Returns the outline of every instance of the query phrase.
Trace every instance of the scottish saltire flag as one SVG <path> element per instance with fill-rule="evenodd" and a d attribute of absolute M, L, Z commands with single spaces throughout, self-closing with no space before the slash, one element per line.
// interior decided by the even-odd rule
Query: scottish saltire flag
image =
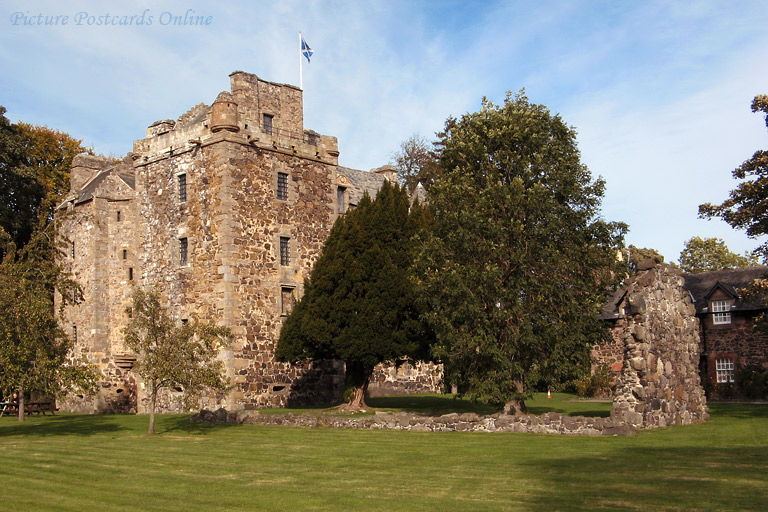
<path fill-rule="evenodd" d="M 301 41 L 301 52 L 306 58 L 308 62 L 310 62 L 310 58 L 313 54 L 312 50 L 306 42 L 302 36 Z"/>

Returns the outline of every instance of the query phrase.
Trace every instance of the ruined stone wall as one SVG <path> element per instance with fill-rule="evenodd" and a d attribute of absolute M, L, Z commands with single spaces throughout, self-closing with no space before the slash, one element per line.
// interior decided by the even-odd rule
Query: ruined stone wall
<path fill-rule="evenodd" d="M 395 361 L 376 365 L 368 389 L 368 397 L 403 395 L 422 393 L 443 393 L 443 365 L 434 362 L 412 361 L 405 358 Z"/>
<path fill-rule="evenodd" d="M 626 281 L 626 305 L 623 325 L 617 325 L 618 335 L 624 344 L 624 364 L 616 387 L 611 417 L 638 428 L 649 428 L 696 423 L 708 419 L 706 403 L 698 372 L 699 352 L 698 320 L 688 292 L 684 289 L 681 273 L 669 265 L 661 264 L 656 266 L 648 265 L 638 269 L 638 274 Z"/>

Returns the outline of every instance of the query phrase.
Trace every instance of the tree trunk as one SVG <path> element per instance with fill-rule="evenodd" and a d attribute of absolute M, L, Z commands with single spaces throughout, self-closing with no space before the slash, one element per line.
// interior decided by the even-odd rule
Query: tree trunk
<path fill-rule="evenodd" d="M 24 396 L 23 387 L 19 387 L 17 404 L 18 406 L 18 422 L 25 422 L 25 411 Z"/>
<path fill-rule="evenodd" d="M 514 384 L 517 392 L 515 393 L 516 397 L 508 401 L 505 405 L 503 410 L 504 414 L 513 415 L 522 415 L 527 414 L 527 409 L 524 402 L 523 395 L 524 397 L 525 388 L 522 381 L 515 381 Z"/>
<path fill-rule="evenodd" d="M 153 391 L 150 395 L 150 414 L 149 421 L 148 434 L 152 435 L 155 434 L 154 422 L 155 418 L 156 391 Z"/>
<path fill-rule="evenodd" d="M 372 373 L 374 369 L 360 368 L 355 368 L 347 365 L 347 384 L 354 389 L 348 403 L 343 406 L 344 409 L 356 410 L 367 408 L 365 401 L 365 397 Z"/>
<path fill-rule="evenodd" d="M 513 415 L 523 415 L 527 413 L 527 409 L 523 400 L 514 399 L 507 402 L 504 406 L 503 410 L 504 414 Z"/>

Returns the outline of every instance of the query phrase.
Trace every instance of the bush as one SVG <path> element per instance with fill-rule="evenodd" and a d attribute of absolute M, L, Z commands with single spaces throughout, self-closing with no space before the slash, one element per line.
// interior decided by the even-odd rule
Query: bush
<path fill-rule="evenodd" d="M 740 394 L 745 398 L 752 399 L 763 399 L 768 398 L 768 370 L 757 364 L 749 364 L 738 370 L 735 375 L 736 385 Z"/>
<path fill-rule="evenodd" d="M 612 380 L 613 382 L 613 374 L 607 365 L 599 365 L 595 370 L 593 374 L 574 381 L 573 384 L 578 395 L 584 398 L 591 398 L 597 395 L 604 396 L 610 395 Z"/>

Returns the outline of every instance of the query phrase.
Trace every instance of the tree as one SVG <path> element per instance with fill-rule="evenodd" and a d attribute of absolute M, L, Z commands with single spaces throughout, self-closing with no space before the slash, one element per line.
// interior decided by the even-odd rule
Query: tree
<path fill-rule="evenodd" d="M 525 411 L 524 400 L 535 383 L 544 382 L 553 385 L 570 381 L 590 368 L 589 345 L 602 340 L 607 333 L 596 317 L 607 291 L 623 273 L 616 256 L 626 225 L 601 221 L 599 207 L 604 191 L 603 179 L 592 180 L 589 170 L 581 163 L 573 129 L 541 105 L 534 105 L 522 92 L 498 106 L 484 99 L 481 110 L 447 122 L 440 159 L 441 177 L 430 190 L 430 206 L 435 209 L 434 231 L 424 242 L 417 260 L 419 282 L 425 303 L 425 316 L 436 331 L 437 341 L 432 354 L 446 363 L 446 376 L 466 397 L 505 407 L 506 412 Z"/>
<path fill-rule="evenodd" d="M 753 255 L 742 256 L 732 252 L 728 248 L 724 240 L 717 238 L 709 238 L 693 237 L 687 241 L 679 259 L 681 269 L 688 273 L 694 273 L 750 267 L 758 264 L 757 258 Z"/>
<path fill-rule="evenodd" d="M 735 189 L 730 192 L 730 197 L 718 206 L 708 203 L 699 206 L 699 217 L 709 219 L 719 217 L 736 229 L 742 229 L 746 230 L 747 235 L 753 238 L 768 234 L 768 150 L 758 150 L 752 157 L 744 162 L 732 172 L 734 179 L 743 180 Z M 765 116 L 766 127 L 768 127 L 768 95 L 759 95 L 754 98 L 751 106 L 752 112 L 761 111 Z M 768 255 L 768 241 L 759 246 L 754 252 L 763 256 L 764 260 Z"/>
<path fill-rule="evenodd" d="M 34 231 L 30 240 L 22 249 L 18 249 L 7 233 L 0 227 L 0 252 L 3 256 L 0 265 L 0 359 L 0 384 L 4 397 L 18 391 L 19 399 L 19 422 L 24 420 L 24 393 L 35 393 L 47 396 L 56 396 L 68 390 L 94 391 L 96 374 L 87 363 L 72 360 L 70 356 L 73 342 L 58 325 L 55 315 L 53 296 L 56 288 L 62 295 L 62 306 L 80 294 L 76 283 L 56 263 L 53 225 Z"/>
<path fill-rule="evenodd" d="M 396 168 L 399 182 L 404 185 L 408 192 L 413 192 L 420 182 L 427 190 L 433 184 L 439 171 L 437 164 L 437 154 L 426 139 L 419 135 L 415 134 L 401 143 L 399 151 L 392 155 L 392 163 Z"/>
<path fill-rule="evenodd" d="M 62 197 L 69 189 L 69 175 L 72 159 L 78 154 L 86 152 L 79 141 L 62 132 L 45 127 L 34 126 L 24 123 L 11 124 L 4 116 L 5 109 L 0 106 L 0 226 L 11 236 L 17 247 L 21 247 L 27 243 L 39 222 L 46 224 L 52 220 L 55 207 Z"/>
<path fill-rule="evenodd" d="M 154 435 L 154 419 L 158 393 L 162 388 L 181 388 L 184 394 L 182 399 L 185 405 L 192 405 L 204 389 L 223 390 L 228 387 L 228 378 L 223 376 L 223 362 L 216 359 L 218 343 L 228 343 L 232 337 L 231 331 L 225 327 L 201 324 L 196 321 L 177 326 L 161 303 L 160 294 L 155 290 L 145 291 L 137 287 L 133 292 L 130 312 L 132 317 L 124 331 L 124 339 L 127 346 L 138 355 L 133 370 L 142 377 L 148 390 L 150 415 L 148 433 Z"/>
<path fill-rule="evenodd" d="M 365 395 L 375 364 L 405 355 L 418 358 L 426 354 L 430 336 L 419 318 L 420 314 L 416 304 L 416 290 L 409 276 L 413 253 L 412 238 L 429 219 L 428 213 L 417 203 L 409 210 L 409 201 L 405 189 L 385 182 L 373 202 L 366 194 L 356 208 L 337 220 L 305 286 L 305 293 L 283 325 L 276 350 L 277 360 L 293 362 L 309 359 L 337 359 L 345 361 L 347 386 L 353 390 L 347 407 L 354 409 L 365 407 Z"/>

